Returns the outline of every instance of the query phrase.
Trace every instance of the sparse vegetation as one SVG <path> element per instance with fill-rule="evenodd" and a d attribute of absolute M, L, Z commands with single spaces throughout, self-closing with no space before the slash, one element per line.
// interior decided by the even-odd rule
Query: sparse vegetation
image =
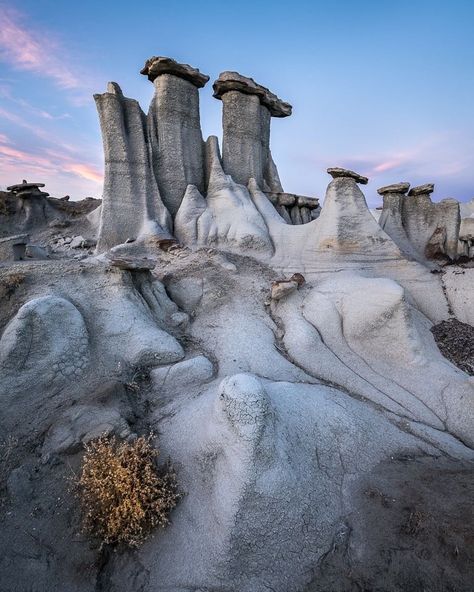
<path fill-rule="evenodd" d="M 20 285 L 24 282 L 26 277 L 25 274 L 17 272 L 13 272 L 8 274 L 1 278 L 0 283 L 2 290 L 3 294 L 9 298 L 11 297 Z"/>
<path fill-rule="evenodd" d="M 167 526 L 169 512 L 174 508 L 180 497 L 177 488 L 175 474 L 169 465 L 160 474 L 155 463 L 159 453 L 152 445 L 150 437 L 141 437 L 132 442 L 119 441 L 114 437 L 110 438 L 104 436 L 87 444 L 82 464 L 81 474 L 77 481 L 83 514 L 83 526 L 85 531 L 107 544 L 115 544 L 120 543 L 135 547 L 139 546 L 150 534 L 156 526 Z"/>

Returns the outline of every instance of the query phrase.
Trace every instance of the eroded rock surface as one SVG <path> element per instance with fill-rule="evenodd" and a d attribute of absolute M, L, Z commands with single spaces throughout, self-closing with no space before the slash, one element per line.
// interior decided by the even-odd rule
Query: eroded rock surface
<path fill-rule="evenodd" d="M 270 118 L 290 115 L 291 107 L 253 80 L 228 71 L 215 82 L 215 96 L 223 101 L 224 138 L 222 159 L 216 136 L 202 142 L 198 91 L 209 79 L 198 70 L 165 57 L 152 57 L 142 71 L 154 84 L 155 92 L 148 116 L 113 83 L 97 97 L 106 158 L 103 202 L 72 202 L 43 195 L 40 183 L 23 183 L 0 195 L 0 461 L 0 591 L 13 592 L 63 590 L 74 592 L 235 592 L 346 592 L 350 590 L 469 592 L 472 587 L 472 494 L 474 458 L 474 387 L 471 364 L 474 298 L 469 221 L 459 234 L 459 204 L 451 200 L 431 202 L 432 184 L 410 189 L 407 181 L 378 189 L 384 203 L 379 224 L 371 214 L 360 186 L 369 180 L 356 172 L 334 166 L 322 208 L 316 199 L 284 192 L 270 150 Z M 138 549 L 103 546 L 81 533 L 79 504 L 70 489 L 71 479 L 79 473 L 84 444 L 103 434 L 129 440 L 153 432 L 162 462 L 172 460 L 182 497 L 166 529 L 160 529 Z"/>

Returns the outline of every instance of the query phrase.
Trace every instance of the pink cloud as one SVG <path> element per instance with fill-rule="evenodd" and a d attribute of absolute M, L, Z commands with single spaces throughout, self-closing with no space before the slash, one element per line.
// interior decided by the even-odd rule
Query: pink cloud
<path fill-rule="evenodd" d="M 2 24 L 0 28 L 0 58 L 5 62 L 18 69 L 33 72 L 38 75 L 50 78 L 61 88 L 70 89 L 78 89 L 81 85 L 79 80 L 63 59 L 56 57 L 63 54 L 58 43 L 51 39 L 51 35 L 43 31 L 37 33 L 31 28 L 23 24 L 21 15 L 14 10 L 5 6 L 0 6 L 0 20 Z"/>
<path fill-rule="evenodd" d="M 373 173 L 380 173 L 396 169 L 406 162 L 403 158 L 394 158 L 385 161 L 377 165 L 373 169 Z"/>
<path fill-rule="evenodd" d="M 28 172 L 32 171 L 49 177 L 53 177 L 67 173 L 81 179 L 85 179 L 92 182 L 96 185 L 100 185 L 103 179 L 102 175 L 97 167 L 93 164 L 79 161 L 66 154 L 56 154 L 53 156 L 44 156 L 21 150 L 11 146 L 6 136 L 0 134 L 0 164 L 3 174 L 13 174 L 18 175 L 18 171 L 22 171 L 21 175 L 24 177 Z"/>
<path fill-rule="evenodd" d="M 103 175 L 97 168 L 92 165 L 87 164 L 83 163 L 74 163 L 72 164 L 66 165 L 66 169 L 74 174 L 78 175 L 80 177 L 93 181 L 97 183 L 102 183 L 103 179 Z"/>

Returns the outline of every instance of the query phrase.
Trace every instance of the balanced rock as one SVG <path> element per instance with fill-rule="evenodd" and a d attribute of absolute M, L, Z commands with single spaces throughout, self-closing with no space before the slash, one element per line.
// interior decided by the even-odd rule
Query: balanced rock
<path fill-rule="evenodd" d="M 256 95 L 259 99 L 261 104 L 267 107 L 272 117 L 286 117 L 292 114 L 292 106 L 288 103 L 281 100 L 267 88 L 255 82 L 252 78 L 244 76 L 234 71 L 225 71 L 220 74 L 218 79 L 213 83 L 214 97 L 218 99 L 222 99 L 223 95 L 227 92 L 235 90 L 248 95 Z"/>
<path fill-rule="evenodd" d="M 409 196 L 426 195 L 433 193 L 434 189 L 434 184 L 430 183 L 429 183 L 427 184 L 426 184 L 414 187 L 410 190 L 408 194 Z"/>
<path fill-rule="evenodd" d="M 162 74 L 171 74 L 184 79 L 192 83 L 199 88 L 203 87 L 209 80 L 209 76 L 202 74 L 199 70 L 188 65 L 179 63 L 172 58 L 161 56 L 153 56 L 146 61 L 146 62 L 140 73 L 147 76 L 149 81 L 154 82 L 157 77 Z"/>
<path fill-rule="evenodd" d="M 271 117 L 285 117 L 291 115 L 291 105 L 283 101 L 265 87 L 257 83 L 252 79 L 233 72 L 222 72 L 213 85 L 214 97 L 223 100 L 223 142 L 222 151 L 224 171 L 238 184 L 246 186 L 253 177 L 262 191 L 283 192 L 277 169 L 270 152 L 270 127 Z"/>
<path fill-rule="evenodd" d="M 25 194 L 25 196 L 28 194 L 34 195 L 38 194 L 43 195 L 49 195 L 39 191 L 39 187 L 43 187 L 46 185 L 43 183 L 29 183 L 24 179 L 21 184 L 17 184 L 7 187 L 7 191 L 10 191 L 15 194 Z"/>
<path fill-rule="evenodd" d="M 399 183 L 393 184 L 381 187 L 377 190 L 378 194 L 383 195 L 391 193 L 406 194 L 410 187 L 410 183 L 406 182 L 401 182 Z"/>
<path fill-rule="evenodd" d="M 147 117 L 147 128 L 148 140 L 151 151 L 153 172 L 164 204 L 174 219 L 189 184 L 195 185 L 201 192 L 205 193 L 204 178 L 204 145 L 200 123 L 199 98 L 198 88 L 203 87 L 210 78 L 187 64 L 181 64 L 169 58 L 161 57 L 151 57 L 140 72 L 153 82 L 155 89 Z"/>
<path fill-rule="evenodd" d="M 354 179 L 358 183 L 364 185 L 368 183 L 368 178 L 361 175 L 353 171 L 339 167 L 331 167 L 327 169 L 327 173 L 334 178 L 350 178 Z"/>

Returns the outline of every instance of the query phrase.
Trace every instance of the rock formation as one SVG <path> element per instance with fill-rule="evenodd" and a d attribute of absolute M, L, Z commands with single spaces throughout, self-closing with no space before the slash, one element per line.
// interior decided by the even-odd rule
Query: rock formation
<path fill-rule="evenodd" d="M 277 192 L 283 191 L 270 151 L 270 117 L 286 117 L 291 115 L 292 107 L 281 100 L 267 89 L 251 79 L 234 72 L 228 71 L 221 73 L 213 85 L 214 97 L 223 100 L 223 167 L 225 172 L 233 177 L 235 182 L 246 186 L 252 177 L 261 189 Z"/>
<path fill-rule="evenodd" d="M 456 259 L 458 252 L 458 242 L 460 223 L 459 201 L 446 198 L 438 203 L 432 203 L 430 196 L 434 189 L 434 184 L 426 184 L 411 189 L 403 203 L 402 216 L 403 224 L 410 241 L 421 256 L 432 258 L 443 254 L 451 259 Z"/>
<path fill-rule="evenodd" d="M 105 167 L 103 199 L 99 231 L 98 250 L 100 252 L 131 239 L 147 236 L 155 236 L 161 238 L 170 238 L 171 222 L 169 212 L 163 204 L 150 164 L 150 154 L 147 137 L 145 117 L 137 101 L 124 97 L 120 88 L 116 83 L 108 83 L 107 93 L 94 95 L 99 115 L 104 145 Z"/>
<path fill-rule="evenodd" d="M 416 259 L 418 254 L 414 246 L 410 241 L 403 225 L 403 218 L 402 213 L 404 204 L 405 196 L 409 189 L 410 185 L 407 181 L 379 188 L 377 191 L 383 198 L 383 209 L 379 221 L 381 227 L 392 239 L 406 256 Z"/>
<path fill-rule="evenodd" d="M 178 210 L 188 185 L 195 185 L 199 191 L 205 192 L 204 149 L 200 122 L 199 99 L 198 89 L 204 86 L 210 78 L 190 66 L 178 63 L 168 58 L 160 57 L 151 57 L 141 71 L 154 85 L 155 91 L 147 117 L 147 130 L 152 158 L 153 171 L 164 203 L 173 217 Z"/>
<path fill-rule="evenodd" d="M 473 377 L 474 275 L 471 218 L 468 210 L 459 229 L 459 203 L 430 201 L 431 185 L 411 189 L 406 181 L 378 189 L 384 203 L 379 223 L 370 212 L 362 190 L 369 180 L 356 172 L 333 166 L 322 207 L 317 199 L 283 192 L 269 148 L 270 116 L 289 116 L 292 108 L 253 80 L 231 72 L 221 75 L 213 88 L 223 102 L 224 138 L 222 158 L 215 135 L 203 143 L 199 123 L 198 89 L 209 79 L 197 70 L 168 58 L 151 58 L 142 71 L 156 86 L 148 116 L 112 82 L 105 93 L 96 96 L 106 156 L 103 203 L 50 198 L 37 183 L 16 185 L 0 195 L 0 459 L 0 589 L 11 592 L 63 590 L 74 592 L 179 592 L 203 590 L 211 592 L 344 592 L 357 589 L 402 592 L 417 590 L 470 592 L 474 579 L 471 506 L 474 483 L 474 386 Z M 80 530 L 81 510 L 70 488 L 71 475 L 79 474 L 85 444 L 102 435 L 129 441 L 152 432 L 164 463 L 170 458 L 182 496 L 166 529 L 159 529 L 140 548 L 126 549 L 87 538 Z"/>

